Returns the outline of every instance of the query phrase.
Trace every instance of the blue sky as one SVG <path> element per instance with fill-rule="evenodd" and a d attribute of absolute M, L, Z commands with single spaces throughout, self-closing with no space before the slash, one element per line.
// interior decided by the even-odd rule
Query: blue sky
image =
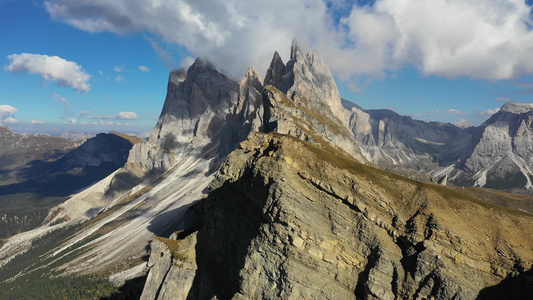
<path fill-rule="evenodd" d="M 416 119 L 455 122 L 463 119 L 478 126 L 507 101 L 533 102 L 533 62 L 530 58 L 533 48 L 531 9 L 529 3 L 507 0 L 432 0 L 386 0 L 368 1 L 316 0 L 294 1 L 281 0 L 259 1 L 216 0 L 208 1 L 156 1 L 58 0 L 42 1 L 20 0 L 0 0 L 0 122 L 21 131 L 38 131 L 57 134 L 67 131 L 92 132 L 116 131 L 138 133 L 150 131 L 156 122 L 164 101 L 169 70 L 176 67 L 187 67 L 197 55 L 206 57 L 222 69 L 239 77 L 244 74 L 248 66 L 253 65 L 264 74 L 274 51 L 279 51 L 284 61 L 288 59 L 291 39 L 296 37 L 321 53 L 333 72 L 343 97 L 367 109 L 387 108 Z"/>

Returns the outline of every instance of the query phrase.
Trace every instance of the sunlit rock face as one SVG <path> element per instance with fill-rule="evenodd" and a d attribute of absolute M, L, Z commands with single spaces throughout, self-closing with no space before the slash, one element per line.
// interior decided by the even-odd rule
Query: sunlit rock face
<path fill-rule="evenodd" d="M 334 149 L 320 148 L 289 135 L 254 133 L 230 154 L 210 183 L 210 195 L 188 211 L 191 221 L 184 231 L 173 237 L 176 244 L 174 259 L 167 255 L 153 255 L 151 278 L 167 278 L 144 286 L 146 296 L 159 289 L 166 292 L 147 299 L 396 299 L 494 299 L 503 297 L 518 299 L 528 292 L 527 273 L 533 262 L 533 237 L 524 234 L 533 223 L 531 215 L 516 211 L 505 211 L 435 184 L 426 184 L 376 169 L 357 162 L 350 156 L 336 153 Z M 161 244 L 154 240 L 153 250 L 166 254 L 171 245 L 161 250 Z M 158 265 L 166 265 L 163 275 Z"/>
<path fill-rule="evenodd" d="M 427 179 L 437 179 L 447 176 L 448 180 L 457 185 L 489 187 L 502 189 L 515 188 L 533 189 L 532 181 L 533 145 L 530 141 L 533 136 L 533 104 L 519 103 L 507 103 L 495 114 L 480 126 L 463 128 L 448 123 L 426 122 L 414 120 L 409 117 L 401 116 L 389 110 L 365 110 L 355 107 L 349 108 L 351 113 L 349 123 L 356 140 L 367 158 L 376 165 L 385 168 L 390 168 L 404 174 L 409 174 L 408 169 L 425 175 Z"/>
<path fill-rule="evenodd" d="M 209 157 L 223 157 L 236 147 L 237 143 L 243 140 L 250 131 L 260 130 L 262 114 L 262 78 L 252 67 L 247 73 L 240 84 L 217 70 L 211 63 L 203 59 L 197 59 L 187 72 L 176 70 L 170 73 L 166 99 L 158 123 L 151 133 L 148 143 L 136 147 L 131 151 L 129 161 L 134 166 L 140 166 L 144 171 L 167 170 L 180 158 L 190 155 Z"/>

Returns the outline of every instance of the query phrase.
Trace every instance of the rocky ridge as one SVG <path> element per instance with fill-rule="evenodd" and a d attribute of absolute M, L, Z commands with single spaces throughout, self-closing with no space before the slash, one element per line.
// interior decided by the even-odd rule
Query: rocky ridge
<path fill-rule="evenodd" d="M 432 171 L 441 165 L 431 157 L 457 140 L 471 140 L 476 131 L 463 131 L 454 125 L 434 124 L 429 129 L 422 124 L 386 111 L 364 112 L 354 105 L 349 112 L 335 109 L 342 100 L 328 88 L 333 80 L 318 58 L 293 42 L 290 61 L 285 65 L 276 52 L 264 81 L 262 119 L 250 121 L 261 133 L 248 133 L 245 141 L 227 157 L 210 183 L 208 196 L 186 212 L 170 239 L 157 238 L 152 241 L 153 246 L 149 262 L 151 267 L 141 299 L 294 299 L 299 298 L 348 299 L 470 299 L 488 295 L 495 298 L 505 295 L 517 299 L 530 292 L 528 271 L 533 267 L 533 236 L 523 236 L 533 222 L 530 214 L 494 206 L 440 186 L 412 180 L 369 167 L 352 138 L 365 141 L 362 152 L 370 158 L 376 152 L 387 164 L 413 162 L 412 168 L 424 167 L 417 159 L 433 164 L 425 170 Z M 454 153 L 465 154 L 472 150 L 468 144 L 439 157 L 441 163 L 452 162 Z M 394 142 L 405 150 L 394 158 L 386 152 L 395 149 Z M 435 139 L 435 132 L 440 132 L 439 139 Z"/>
<path fill-rule="evenodd" d="M 172 237 L 178 241 L 163 243 L 155 241 L 149 265 L 165 267 L 152 269 L 141 299 L 285 299 L 308 298 L 335 299 L 475 299 L 485 288 L 496 285 L 506 278 L 510 279 L 507 286 L 493 289 L 492 297 L 506 296 L 510 299 L 518 299 L 528 291 L 519 274 L 531 269 L 533 261 L 533 236 L 524 234 L 533 223 L 531 215 L 494 206 L 435 185 L 426 184 L 372 168 L 340 154 L 333 148 L 317 147 L 288 135 L 258 133 L 253 135 L 228 157 L 211 184 L 209 196 L 189 211 L 192 221 L 183 227 L 184 231 Z"/>
<path fill-rule="evenodd" d="M 479 127 L 461 128 L 449 123 L 426 122 L 414 120 L 409 117 L 401 116 L 389 110 L 363 110 L 357 107 L 350 107 L 350 126 L 356 140 L 368 159 L 376 165 L 386 169 L 395 170 L 401 173 L 407 173 L 406 169 L 425 174 L 427 180 L 438 180 L 444 176 L 448 176 L 448 182 L 461 186 L 477 186 L 503 189 L 518 188 L 532 189 L 530 162 L 533 152 L 533 145 L 529 142 L 533 131 L 531 120 L 533 113 L 533 105 L 523 103 L 507 103 L 495 114 Z"/>

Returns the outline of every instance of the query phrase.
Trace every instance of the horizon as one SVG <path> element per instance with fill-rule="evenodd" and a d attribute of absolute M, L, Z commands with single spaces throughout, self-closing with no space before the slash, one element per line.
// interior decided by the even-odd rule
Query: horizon
<path fill-rule="evenodd" d="M 241 3 L 237 1 L 215 1 L 210 5 L 186 1 L 159 3 L 130 1 L 128 7 L 104 1 L 30 1 L 0 0 L 0 65 L 0 122 L 19 132 L 40 132 L 55 135 L 68 131 L 93 133 L 114 131 L 140 134 L 151 131 L 156 123 L 164 103 L 169 72 L 178 67 L 187 68 L 193 61 L 193 57 L 206 57 L 218 68 L 241 79 L 248 67 L 253 66 L 264 76 L 274 52 L 278 51 L 285 63 L 289 58 L 290 42 L 295 37 L 322 55 L 334 75 L 341 97 L 366 109 L 388 109 L 416 120 L 480 125 L 507 102 L 533 103 L 533 62 L 529 62 L 527 54 L 533 50 L 533 22 L 531 16 L 531 1 L 485 1 L 483 6 L 458 0 L 425 2 L 417 0 L 337 1 L 279 2 L 286 10 L 280 10 L 268 1 Z"/>

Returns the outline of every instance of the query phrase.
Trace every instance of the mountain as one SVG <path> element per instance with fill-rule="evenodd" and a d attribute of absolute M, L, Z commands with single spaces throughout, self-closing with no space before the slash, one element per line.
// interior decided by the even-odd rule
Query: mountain
<path fill-rule="evenodd" d="M 265 108 L 265 133 L 254 133 L 230 154 L 210 183 L 208 196 L 188 210 L 171 238 L 156 238 L 152 241 L 148 275 L 141 299 L 275 299 L 279 298 L 364 299 L 423 298 L 446 299 L 471 299 L 481 295 L 497 298 L 503 295 L 518 299 L 531 288 L 522 286 L 522 274 L 532 268 L 533 255 L 531 238 L 522 235 L 533 222 L 530 214 L 498 207 L 437 185 L 422 183 L 376 169 L 357 156 L 359 148 L 335 143 L 346 136 L 344 130 L 361 119 L 355 106 L 344 124 L 342 114 L 333 113 L 341 99 L 328 91 L 326 82 L 333 82 L 332 75 L 324 75 L 322 64 L 310 53 L 299 54 L 302 47 L 293 44 L 290 61 L 285 66 L 276 52 L 266 77 L 263 101 Z M 450 124 L 425 124 L 384 110 L 365 112 L 381 131 L 369 131 L 367 142 L 385 153 L 392 141 L 400 136 L 405 153 L 389 158 L 391 163 L 412 161 L 411 167 L 421 167 L 415 161 L 425 158 L 426 153 L 439 153 L 441 146 L 449 147 L 451 153 L 468 153 L 467 146 L 458 150 L 451 145 L 460 134 L 470 141 L 470 133 Z M 297 69 L 304 70 L 310 85 L 298 84 Z M 452 158 L 440 157 L 443 164 Z M 506 277 L 506 283 L 498 285 Z"/>
<path fill-rule="evenodd" d="M 522 103 L 507 103 L 495 114 L 480 126 L 463 128 L 449 123 L 426 122 L 414 120 L 409 117 L 401 116 L 389 110 L 363 110 L 357 107 L 350 107 L 350 126 L 357 142 L 363 150 L 367 158 L 377 166 L 405 174 L 421 173 L 427 176 L 427 180 L 447 177 L 448 182 L 461 186 L 477 186 L 504 189 L 521 188 L 532 189 L 530 164 L 533 151 L 533 146 L 531 142 L 533 105 Z"/>
<path fill-rule="evenodd" d="M 0 168 L 2 176 L 1 185 L 13 183 L 19 181 L 16 177 L 16 170 L 24 167 L 34 161 L 45 161 L 56 160 L 71 150 L 79 146 L 78 142 L 64 139 L 43 134 L 16 134 L 7 126 L 0 124 Z"/>
<path fill-rule="evenodd" d="M 257 133 L 241 144 L 239 149 L 231 153 L 211 183 L 209 196 L 190 210 L 190 223 L 176 229 L 181 230 L 170 239 L 155 238 L 151 245 L 152 251 L 148 265 L 151 269 L 141 299 L 276 299 L 280 298 L 361 299 L 475 299 L 484 288 L 496 285 L 505 278 L 509 279 L 510 292 L 501 287 L 494 289 L 493 299 L 520 299 L 522 280 L 518 274 L 531 268 L 533 238 L 526 234 L 533 221 L 531 214 L 503 209 L 436 185 L 419 182 L 369 167 L 331 149 L 319 148 L 288 135 Z"/>
<path fill-rule="evenodd" d="M 533 260 L 533 236 L 526 234 L 533 224 L 533 216 L 526 212 L 494 205 L 479 199 L 476 193 L 411 179 L 373 167 L 374 158 L 382 165 L 424 169 L 427 174 L 453 163 L 458 166 L 454 156 L 470 157 L 483 137 L 481 127 L 467 130 L 448 124 L 419 122 L 388 111 L 364 111 L 354 105 L 345 110 L 330 71 L 320 56 L 295 41 L 286 64 L 276 52 L 264 80 L 252 67 L 239 83 L 204 59 L 197 59 L 187 71 L 175 70 L 170 73 L 166 99 L 158 122 L 147 141 L 133 146 L 123 167 L 53 208 L 43 226 L 10 238 L 0 250 L 0 298 L 20 298 L 22 292 L 39 283 L 53 291 L 59 277 L 74 287 L 87 278 L 99 288 L 84 289 L 79 298 L 204 299 L 267 299 L 290 298 L 358 299 L 448 299 L 499 298 L 520 299 L 529 295 Z M 533 201 L 524 194 L 523 201 Z"/>
<path fill-rule="evenodd" d="M 0 232 L 0 238 L 6 238 L 18 232 L 32 229 L 42 224 L 52 207 L 65 201 L 65 197 L 74 194 L 109 175 L 125 164 L 128 154 L 134 143 L 139 143 L 140 139 L 117 133 L 107 134 L 101 133 L 80 145 L 65 139 L 41 135 L 24 135 L 4 134 L 4 141 L 16 141 L 9 144 L 9 149 L 2 157 L 17 155 L 20 159 L 9 165 L 8 174 L 17 179 L 16 183 L 9 184 L 9 180 L 5 180 L 0 188 L 0 200 L 3 204 L 0 210 L 2 230 Z M 68 148 L 78 146 L 72 150 Z"/>
<path fill-rule="evenodd" d="M 533 161 L 533 146 L 531 142 L 533 135 L 533 104 L 519 103 L 505 103 L 500 110 L 479 127 L 480 134 L 475 137 L 477 142 L 471 152 L 462 162 L 461 169 L 474 175 L 471 180 L 475 180 L 474 185 L 497 188 L 516 187 L 524 187 L 528 189 L 533 189 L 533 185 L 531 179 L 533 174 L 530 168 Z M 465 177 L 460 172 L 459 177 Z"/>

